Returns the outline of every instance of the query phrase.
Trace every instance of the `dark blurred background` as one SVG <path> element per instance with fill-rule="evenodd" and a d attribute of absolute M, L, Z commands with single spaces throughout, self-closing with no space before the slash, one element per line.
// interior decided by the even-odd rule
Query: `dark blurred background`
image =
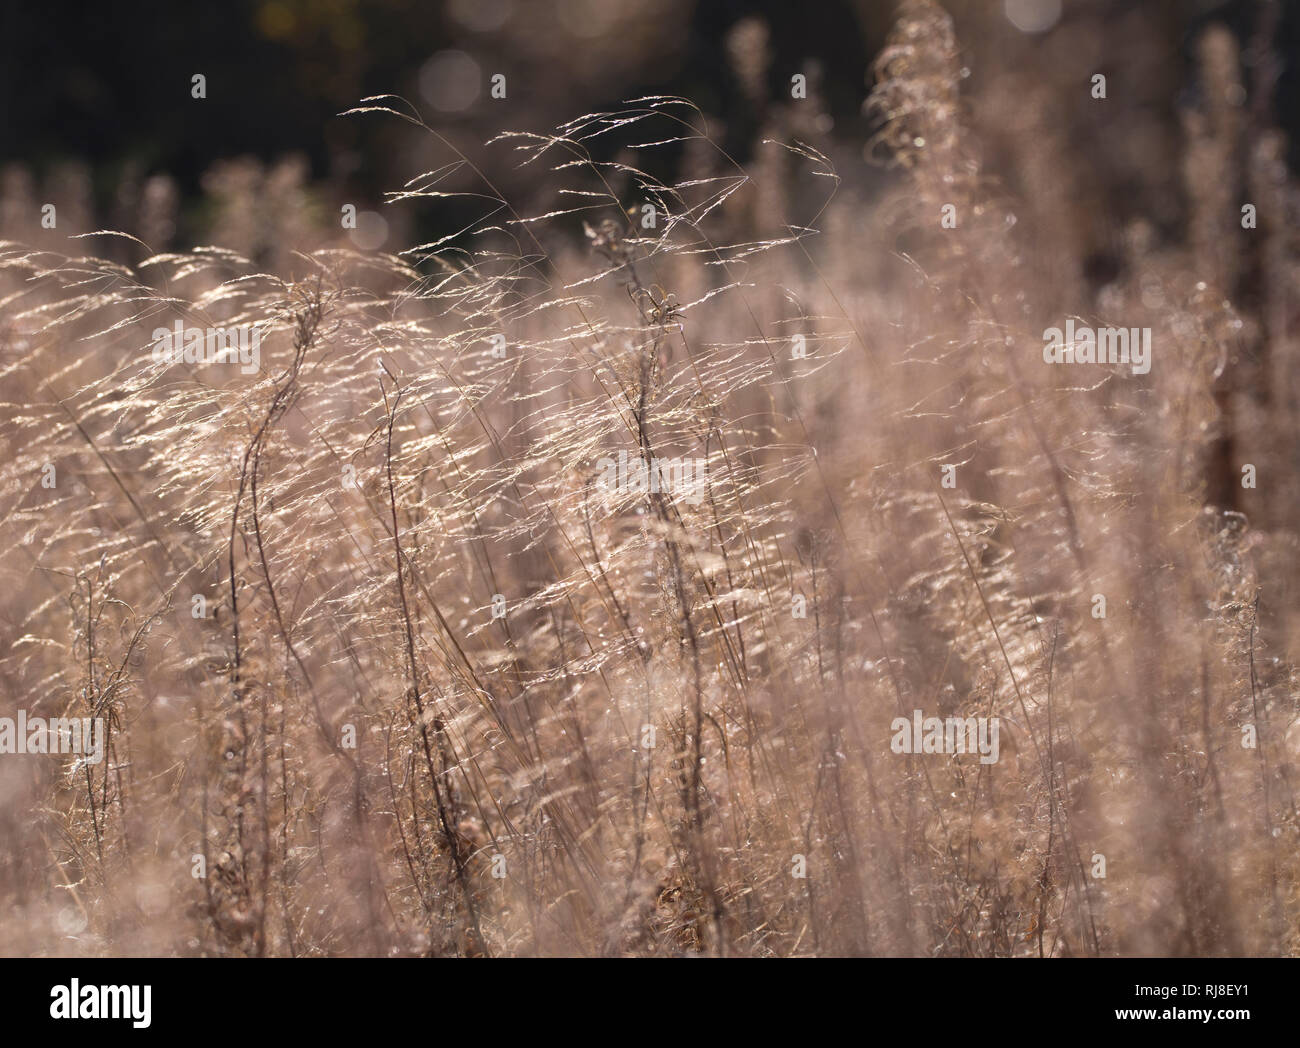
<path fill-rule="evenodd" d="M 792 73 L 807 74 L 818 118 L 792 130 L 818 138 L 847 182 L 872 178 L 861 149 L 872 131 L 862 105 L 871 85 L 870 66 L 896 16 L 893 0 L 281 0 L 235 0 L 219 4 L 104 4 L 10 3 L 0 13 L 0 149 L 9 228 L 24 202 L 80 195 L 78 221 L 128 228 L 148 206 L 173 217 L 156 222 L 155 235 L 178 247 L 201 241 L 216 221 L 209 198 L 242 177 L 255 193 L 274 166 L 335 215 L 339 199 L 371 207 L 418 172 L 442 162 L 412 128 L 392 119 L 337 116 L 366 95 L 397 93 L 417 104 L 426 119 L 474 157 L 498 130 L 547 130 L 562 121 L 645 94 L 685 95 L 708 115 L 714 135 L 737 160 L 746 161 L 765 129 L 781 129 Z M 1107 73 L 1117 107 L 1083 114 L 1065 132 L 1085 150 L 1122 108 L 1128 133 L 1143 136 L 1156 163 L 1166 149 L 1172 178 L 1180 108 L 1198 104 L 1194 40 L 1208 22 L 1223 22 L 1242 42 L 1243 76 L 1254 104 L 1275 106 L 1272 116 L 1289 135 L 1294 170 L 1300 5 L 1256 0 L 1064 0 L 954 0 L 948 3 L 970 71 L 967 96 L 974 120 L 991 134 L 1016 115 L 992 104 L 988 88 L 1010 74 L 1051 80 L 1084 99 L 1092 72 Z M 1176 221 L 1177 189 L 1129 192 L 1139 181 L 1119 163 L 1096 172 L 1118 219 L 1143 210 L 1160 229 Z M 414 215 L 403 231 L 423 237 L 449 218 L 427 210 Z M 529 193 L 529 178 L 506 173 L 500 186 L 514 198 Z M 489 77 L 507 76 L 507 99 L 490 98 Z M 206 99 L 191 98 L 191 76 L 206 76 Z M 1263 33 L 1271 47 L 1251 49 Z"/>

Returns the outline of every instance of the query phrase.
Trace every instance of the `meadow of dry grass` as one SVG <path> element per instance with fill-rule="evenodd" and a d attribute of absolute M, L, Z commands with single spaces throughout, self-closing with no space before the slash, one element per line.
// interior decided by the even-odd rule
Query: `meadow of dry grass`
<path fill-rule="evenodd" d="M 209 248 L 154 254 L 142 228 L 73 241 L 7 232 L 0 250 L 0 715 L 103 717 L 107 758 L 0 756 L 0 950 L 9 955 L 1292 955 L 1299 944 L 1297 629 L 1296 334 L 1289 329 L 1295 192 L 1277 139 L 1227 105 L 1239 45 L 1222 29 L 1202 41 L 1209 102 L 1182 142 L 1188 234 L 1175 242 L 1136 222 L 1124 232 L 1122 274 L 1095 292 L 1079 273 L 1078 167 L 1039 100 L 1024 92 L 1015 187 L 987 172 L 950 21 L 931 0 L 908 0 L 876 69 L 872 155 L 890 174 L 887 193 L 862 195 L 801 130 L 817 99 L 789 106 L 745 170 L 714 145 L 708 121 L 688 100 L 656 96 L 462 155 L 430 124 L 416 128 L 447 167 L 414 178 L 394 198 L 435 202 L 449 171 L 470 175 L 485 217 L 451 241 L 381 254 L 323 241 L 315 250 Z M 1044 364 L 1042 331 L 1069 318 L 1153 329 L 1152 368 Z M 1000 759 L 891 752 L 892 719 L 912 712 L 999 718 Z M 259 325 L 261 369 L 154 361 L 150 332 L 175 323 Z M 706 460 L 702 498 L 604 486 L 598 463 L 619 455 Z M 246 200 L 266 244 L 285 245 L 303 213 L 273 179 Z M 488 158 L 527 166 L 548 202 L 525 212 L 497 195 Z M 382 97 L 347 119 L 423 122 L 403 101 Z M 648 157 L 680 147 L 684 174 L 660 183 Z M 1241 202 L 1258 206 L 1258 228 L 1240 228 Z"/>

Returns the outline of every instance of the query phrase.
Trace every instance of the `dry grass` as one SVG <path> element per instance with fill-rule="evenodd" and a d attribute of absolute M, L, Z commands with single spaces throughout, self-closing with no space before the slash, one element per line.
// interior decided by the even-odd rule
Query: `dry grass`
<path fill-rule="evenodd" d="M 374 954 L 1059 955 L 1295 953 L 1298 940 L 1296 627 L 1294 345 L 1284 320 L 1296 257 L 1276 216 L 1246 234 L 1206 173 L 1238 157 L 1224 120 L 1189 128 L 1188 192 L 1199 237 L 1157 251 L 1134 229 L 1128 271 L 1093 302 L 1048 275 L 1070 266 L 981 165 L 964 113 L 952 26 L 933 3 L 909 0 L 878 69 L 876 156 L 898 170 L 894 193 L 868 202 L 840 192 L 828 159 L 793 133 L 763 147 L 760 179 L 713 147 L 703 115 L 679 98 L 654 98 L 503 142 L 553 196 L 538 214 L 518 214 L 472 160 L 423 127 L 460 175 L 472 167 L 484 219 L 451 242 L 390 255 L 325 248 L 258 266 L 228 248 L 141 257 L 133 264 L 4 243 L 0 258 L 0 367 L 2 371 L 0 715 L 103 715 L 112 728 L 107 759 L 96 767 L 53 756 L 0 758 L 0 938 L 7 954 Z M 1044 366 L 1041 331 L 1071 315 L 1154 330 L 1151 374 L 1106 365 Z M 1001 718 L 1001 760 L 891 753 L 891 719 L 912 710 Z M 192 325 L 261 325 L 261 370 L 153 362 L 149 333 L 179 318 Z M 601 488 L 598 461 L 619 455 L 708 460 L 702 499 Z M 1241 301 L 1221 232 L 1258 244 L 1265 294 Z M 1295 192 L 1263 138 L 1249 167 L 1277 216 Z M 662 185 L 638 161 L 683 142 L 689 173 Z M 396 198 L 435 200 L 450 169 L 414 178 Z M 420 119 L 396 99 L 373 99 L 361 119 Z M 1233 488 L 1243 462 L 1258 466 L 1258 489 Z M 592 158 L 611 139 L 625 147 L 615 163 Z M 640 227 L 643 202 L 659 206 L 656 228 Z M 939 227 L 943 204 L 956 205 L 957 229 Z M 587 251 L 563 246 L 585 222 Z"/>

